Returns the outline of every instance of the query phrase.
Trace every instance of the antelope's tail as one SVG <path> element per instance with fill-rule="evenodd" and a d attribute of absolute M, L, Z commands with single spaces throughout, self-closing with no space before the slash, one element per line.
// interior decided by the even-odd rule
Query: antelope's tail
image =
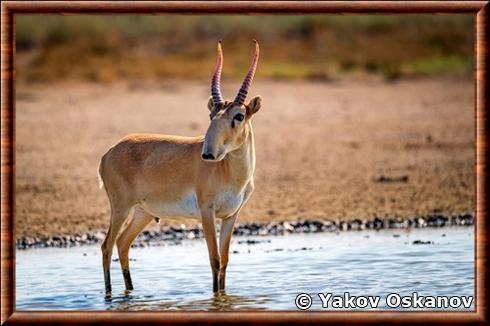
<path fill-rule="evenodd" d="M 99 185 L 99 189 L 102 189 L 104 185 L 104 182 L 101 176 L 101 172 L 102 160 L 101 163 L 99 165 L 97 173 L 98 177 Z"/>

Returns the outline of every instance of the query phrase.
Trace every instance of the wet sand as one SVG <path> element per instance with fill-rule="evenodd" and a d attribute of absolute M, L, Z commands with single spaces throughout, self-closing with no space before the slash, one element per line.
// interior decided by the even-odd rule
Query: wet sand
<path fill-rule="evenodd" d="M 260 94 L 263 98 L 263 107 L 253 120 L 256 141 L 257 167 L 255 175 L 256 190 L 239 218 L 240 222 L 260 222 L 304 219 L 341 220 L 426 216 L 434 213 L 449 216 L 474 211 L 474 110 L 473 81 L 463 79 L 426 79 L 422 80 L 403 80 L 389 83 L 377 80 L 328 82 L 288 82 L 256 81 L 251 90 L 251 95 Z M 16 236 L 47 236 L 105 230 L 109 223 L 109 205 L 104 191 L 98 189 L 97 168 L 100 158 L 111 145 L 128 133 L 141 132 L 188 135 L 204 134 L 209 121 L 206 105 L 209 94 L 207 82 L 148 82 L 144 83 L 91 84 L 17 85 L 16 120 Z M 225 97 L 233 97 L 238 84 L 229 82 L 223 90 Z M 198 224 L 193 220 L 171 221 L 161 220 L 162 225 Z"/>

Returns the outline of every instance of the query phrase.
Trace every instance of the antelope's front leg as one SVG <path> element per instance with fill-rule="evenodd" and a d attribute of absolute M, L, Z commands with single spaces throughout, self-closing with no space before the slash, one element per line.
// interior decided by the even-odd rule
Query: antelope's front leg
<path fill-rule="evenodd" d="M 203 212 L 202 217 L 202 222 L 205 240 L 206 240 L 209 256 L 212 273 L 213 283 L 213 292 L 218 292 L 218 275 L 220 268 L 220 260 L 217 241 L 215 222 L 215 211 L 210 211 L 208 212 Z"/>
<path fill-rule="evenodd" d="M 219 247 L 221 262 L 220 260 L 219 281 L 219 290 L 224 292 L 225 286 L 226 270 L 228 262 L 230 241 L 232 236 L 233 232 L 234 225 L 238 215 L 238 212 L 232 216 L 222 221 L 220 231 Z"/>

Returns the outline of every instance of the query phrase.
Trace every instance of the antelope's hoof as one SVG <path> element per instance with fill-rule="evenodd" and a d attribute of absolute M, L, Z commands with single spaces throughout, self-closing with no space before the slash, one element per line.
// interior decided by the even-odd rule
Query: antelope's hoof
<path fill-rule="evenodd" d="M 105 294 L 105 300 L 107 301 L 111 301 L 112 297 L 112 293 L 111 291 L 107 291 Z"/>
<path fill-rule="evenodd" d="M 222 296 L 226 295 L 225 289 L 219 289 L 218 291 L 214 293 L 214 295 L 220 297 L 218 296 Z"/>

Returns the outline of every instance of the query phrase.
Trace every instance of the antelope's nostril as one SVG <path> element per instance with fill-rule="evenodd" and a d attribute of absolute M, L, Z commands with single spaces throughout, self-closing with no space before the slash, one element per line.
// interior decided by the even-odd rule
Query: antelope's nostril
<path fill-rule="evenodd" d="M 205 160 L 214 160 L 215 158 L 213 154 L 202 154 L 202 158 Z"/>

